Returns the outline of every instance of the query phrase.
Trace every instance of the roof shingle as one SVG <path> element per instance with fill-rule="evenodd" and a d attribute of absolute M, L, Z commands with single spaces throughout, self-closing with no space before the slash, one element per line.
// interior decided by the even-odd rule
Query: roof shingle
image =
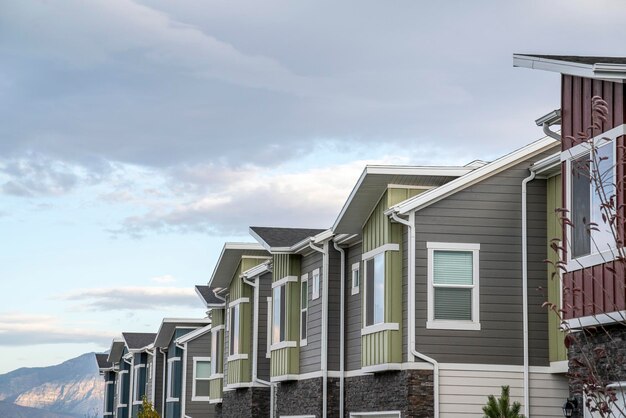
<path fill-rule="evenodd" d="M 121 334 L 122 335 L 127 345 L 128 349 L 140 349 L 145 347 L 153 343 L 156 337 L 156 333 L 136 333 L 126 332 Z"/>
<path fill-rule="evenodd" d="M 254 226 L 249 228 L 257 235 L 270 247 L 290 247 L 300 242 L 309 237 L 312 237 L 326 230 L 324 229 L 294 228 L 264 227 L 256 227 Z"/>

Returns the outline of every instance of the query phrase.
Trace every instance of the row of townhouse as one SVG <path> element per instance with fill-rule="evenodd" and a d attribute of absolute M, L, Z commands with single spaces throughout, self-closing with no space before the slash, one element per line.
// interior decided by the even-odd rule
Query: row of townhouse
<path fill-rule="evenodd" d="M 578 154 L 549 127 L 561 123 L 564 136 L 581 128 L 589 119 L 592 93 L 610 97 L 612 117 L 605 130 L 619 142 L 623 140 L 626 60 L 602 66 L 607 60 L 596 58 L 514 55 L 514 65 L 562 73 L 561 109 L 537 121 L 549 135 L 490 162 L 476 161 L 464 166 L 366 166 L 331 228 L 321 229 L 250 227 L 253 243 L 225 243 L 208 284 L 195 286 L 207 315 L 197 319 L 164 319 L 156 334 L 125 333 L 113 342 L 108 354 L 98 356 L 99 367 L 106 381 L 104 416 L 135 418 L 144 395 L 164 418 L 245 417 L 480 417 L 488 395 L 499 394 L 501 386 L 510 385 L 513 398 L 521 402 L 526 417 L 562 417 L 566 401 L 582 417 L 582 390 L 567 377 L 576 365 L 568 361 L 561 321 L 541 304 L 548 299 L 562 307 L 573 332 L 592 324 L 591 316 L 624 309 L 624 284 L 604 274 L 622 308 L 590 311 L 582 298 L 563 291 L 568 283 L 577 280 L 587 293 L 579 267 L 587 269 L 601 264 L 589 244 L 561 277 L 544 260 L 555 257 L 550 249 L 550 239 L 573 233 L 562 229 L 557 209 L 578 204 L 573 195 L 569 164 Z"/>

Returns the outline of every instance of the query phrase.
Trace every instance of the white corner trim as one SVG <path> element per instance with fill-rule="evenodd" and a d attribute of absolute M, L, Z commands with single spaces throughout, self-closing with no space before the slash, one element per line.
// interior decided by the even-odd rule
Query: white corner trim
<path fill-rule="evenodd" d="M 582 317 L 569 319 L 564 321 L 569 329 L 573 330 L 576 329 L 581 329 L 585 327 L 603 325 L 622 322 L 626 322 L 626 310 L 621 311 L 617 311 L 595 315 L 586 316 Z"/>
<path fill-rule="evenodd" d="M 236 354 L 230 355 L 226 358 L 228 362 L 242 360 L 247 360 L 248 358 L 248 354 L 244 353 L 240 353 L 242 354 Z"/>
<path fill-rule="evenodd" d="M 272 283 L 272 289 L 283 285 L 289 282 L 298 282 L 298 277 L 296 276 L 286 276 Z"/>
<path fill-rule="evenodd" d="M 285 348 L 293 348 L 297 347 L 297 342 L 295 341 L 280 341 L 282 342 L 273 343 L 270 348 L 271 351 L 279 350 Z"/>
<path fill-rule="evenodd" d="M 361 259 L 365 261 L 366 260 L 370 259 L 381 253 L 388 251 L 399 251 L 399 244 L 393 243 L 388 243 L 390 244 L 385 244 L 367 252 L 362 255 Z"/>
<path fill-rule="evenodd" d="M 361 336 L 366 335 L 383 331 L 399 331 L 399 323 L 379 323 L 373 325 L 367 326 L 361 329 Z"/>
<path fill-rule="evenodd" d="M 467 321 L 440 320 L 439 320 L 434 320 L 430 321 L 427 321 L 426 326 L 427 329 L 458 330 L 469 330 L 476 331 L 481 330 L 481 326 L 479 322 Z"/>
<path fill-rule="evenodd" d="M 228 306 L 229 308 L 233 307 L 242 303 L 249 303 L 250 301 L 251 300 L 247 297 L 243 297 L 239 298 L 230 302 L 229 302 Z"/>

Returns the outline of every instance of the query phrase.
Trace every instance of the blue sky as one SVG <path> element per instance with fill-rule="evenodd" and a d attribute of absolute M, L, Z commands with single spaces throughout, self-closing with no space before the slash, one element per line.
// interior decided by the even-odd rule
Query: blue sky
<path fill-rule="evenodd" d="M 625 55 L 621 31 L 626 9 L 620 1 L 562 1 L 476 2 L 284 1 L 267 2 L 166 0 L 36 1 L 26 0 L 0 5 L 0 293 L 0 374 L 18 367 L 53 364 L 90 350 L 105 350 L 112 337 L 123 331 L 156 331 L 162 317 L 199 317 L 204 313 L 192 285 L 207 282 L 224 241 L 250 241 L 248 225 L 329 227 L 365 164 L 463 164 L 477 158 L 489 160 L 542 136 L 532 120 L 559 106 L 559 77 L 555 74 L 512 68 L 513 52 L 591 55 Z"/>

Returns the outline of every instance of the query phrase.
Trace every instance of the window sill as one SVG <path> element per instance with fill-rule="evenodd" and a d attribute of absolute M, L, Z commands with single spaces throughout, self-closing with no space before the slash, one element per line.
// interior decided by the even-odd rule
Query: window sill
<path fill-rule="evenodd" d="M 134 401 L 133 402 L 133 406 L 140 405 L 142 405 L 142 401 L 138 401 L 136 400 Z"/>
<path fill-rule="evenodd" d="M 209 396 L 203 397 L 205 396 L 197 397 L 195 396 L 191 398 L 191 401 L 196 402 L 208 402 L 210 401 L 210 397 Z"/>
<path fill-rule="evenodd" d="M 569 260 L 566 266 L 567 272 L 571 272 L 594 266 L 603 264 L 608 263 L 614 261 L 619 254 L 617 249 L 610 249 L 601 252 L 579 257 L 575 259 Z"/>
<path fill-rule="evenodd" d="M 166 403 L 169 402 L 179 402 L 179 398 L 168 398 L 170 397 L 166 398 Z"/>
<path fill-rule="evenodd" d="M 295 341 L 283 341 L 281 342 L 275 343 L 271 345 L 270 350 L 273 351 L 282 349 L 287 348 L 293 348 L 297 347 L 297 342 Z"/>
<path fill-rule="evenodd" d="M 307 339 L 303 339 L 305 340 L 300 340 L 300 347 L 304 347 L 307 346 Z"/>
<path fill-rule="evenodd" d="M 361 334 L 362 336 L 379 332 L 384 331 L 399 331 L 399 323 L 380 323 L 368 326 L 361 329 Z"/>
<path fill-rule="evenodd" d="M 242 360 L 247 360 L 248 358 L 248 354 L 236 354 L 228 356 L 227 360 L 228 362 Z"/>
<path fill-rule="evenodd" d="M 214 374 L 209 377 L 208 380 L 224 379 L 222 378 L 224 377 L 223 373 L 217 373 L 219 374 Z"/>
<path fill-rule="evenodd" d="M 470 330 L 477 331 L 481 329 L 481 325 L 477 322 L 465 321 L 449 321 L 435 320 L 431 320 L 426 323 L 426 328 L 429 329 L 459 330 Z"/>
<path fill-rule="evenodd" d="M 351 295 L 355 295 L 359 294 L 359 287 L 352 287 L 351 290 Z"/>

